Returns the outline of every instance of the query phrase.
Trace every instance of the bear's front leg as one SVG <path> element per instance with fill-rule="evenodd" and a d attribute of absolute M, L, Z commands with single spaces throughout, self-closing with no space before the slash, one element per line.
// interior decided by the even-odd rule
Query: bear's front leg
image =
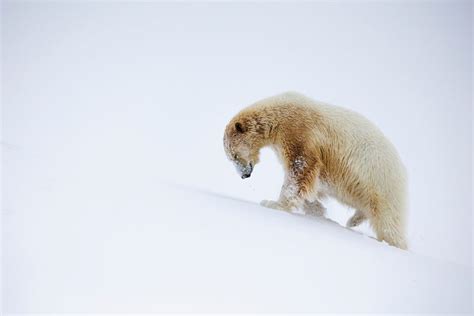
<path fill-rule="evenodd" d="M 289 212 L 294 211 L 303 207 L 306 199 L 311 195 L 315 188 L 315 180 L 318 174 L 316 164 L 311 160 L 309 161 L 302 156 L 298 155 L 290 160 L 289 167 L 285 177 L 285 181 L 282 187 L 278 201 L 271 201 L 265 200 L 261 202 L 261 205 L 271 208 L 287 211 Z"/>
<path fill-rule="evenodd" d="M 279 210 L 290 212 L 295 211 L 303 207 L 305 200 L 301 193 L 302 191 L 297 182 L 292 179 L 287 179 L 282 187 L 280 195 L 278 201 L 264 200 L 260 203 L 263 206 Z"/>
<path fill-rule="evenodd" d="M 307 215 L 316 216 L 320 217 L 324 216 L 326 212 L 326 208 L 324 206 L 320 201 L 316 199 L 316 200 L 309 202 L 311 201 L 306 200 L 303 206 L 303 209 Z"/>
<path fill-rule="evenodd" d="M 262 206 L 278 210 L 286 211 L 291 212 L 291 208 L 290 208 L 279 201 L 267 200 L 262 200 L 260 203 Z"/>

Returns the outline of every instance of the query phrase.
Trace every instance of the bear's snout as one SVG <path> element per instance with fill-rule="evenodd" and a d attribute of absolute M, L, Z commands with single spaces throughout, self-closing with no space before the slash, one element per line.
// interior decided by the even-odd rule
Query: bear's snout
<path fill-rule="evenodd" d="M 250 163 L 246 165 L 238 164 L 236 165 L 238 170 L 241 175 L 241 178 L 244 179 L 248 178 L 251 176 L 253 169 L 253 165 L 254 164 Z"/>

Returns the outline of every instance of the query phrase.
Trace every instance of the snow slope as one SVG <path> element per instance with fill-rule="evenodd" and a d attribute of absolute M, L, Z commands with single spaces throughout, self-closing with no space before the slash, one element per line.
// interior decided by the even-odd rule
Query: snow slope
<path fill-rule="evenodd" d="M 468 267 L 444 262 L 397 249 L 345 228 L 330 220 L 289 214 L 261 207 L 255 203 L 195 188 L 150 182 L 146 184 L 139 182 L 111 190 L 97 185 L 80 190 L 87 195 L 98 193 L 94 204 L 78 199 L 78 192 L 68 195 L 56 188 L 58 195 L 39 195 L 31 197 L 36 212 L 16 212 L 6 216 L 7 240 L 5 268 L 6 286 L 5 304 L 7 312 L 158 312 L 162 311 L 199 312 L 230 311 L 249 312 L 468 312 L 471 308 L 471 271 Z"/>

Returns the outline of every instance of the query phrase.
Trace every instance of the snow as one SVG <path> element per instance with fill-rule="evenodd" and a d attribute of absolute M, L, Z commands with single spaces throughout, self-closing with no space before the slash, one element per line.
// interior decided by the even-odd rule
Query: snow
<path fill-rule="evenodd" d="M 295 158 L 294 163 L 293 161 L 294 165 L 295 171 L 302 172 L 307 165 L 307 164 L 303 157 L 301 156 L 297 156 L 299 157 Z"/>
<path fill-rule="evenodd" d="M 89 185 L 80 192 L 84 194 L 98 193 L 95 203 L 66 194 L 31 197 L 35 212 L 16 212 L 6 216 L 6 227 L 16 228 L 7 232 L 6 282 L 8 289 L 5 299 L 10 312 L 130 312 L 216 312 L 220 311 L 253 312 L 347 312 L 352 311 L 379 312 L 388 310 L 398 312 L 465 312 L 470 310 L 470 268 L 426 257 L 394 248 L 326 219 L 291 214 L 262 207 L 252 202 L 197 188 L 142 181 L 109 190 Z"/>
<path fill-rule="evenodd" d="M 469 4 L 371 2 L 352 4 L 312 3 L 222 4 L 87 2 L 62 3 L 2 2 L 2 312 L 86 312 L 103 313 L 187 311 L 267 312 L 472 312 L 472 203 L 471 17 Z M 324 201 L 329 220 L 290 214 L 259 206 L 261 199 L 277 200 L 284 178 L 277 156 L 267 147 L 249 179 L 242 180 L 225 155 L 222 141 L 225 124 L 243 107 L 265 97 L 292 89 L 314 98 L 349 108 L 371 119 L 394 144 L 407 168 L 409 179 L 408 236 L 409 253 L 375 241 L 367 222 L 353 230 L 342 227 L 354 212 L 332 201 Z"/>

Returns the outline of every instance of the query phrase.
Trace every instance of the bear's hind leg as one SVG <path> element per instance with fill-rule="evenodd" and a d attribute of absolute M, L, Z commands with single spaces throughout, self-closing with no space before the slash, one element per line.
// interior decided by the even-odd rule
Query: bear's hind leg
<path fill-rule="evenodd" d="M 359 225 L 367 219 L 367 218 L 363 212 L 359 210 L 356 210 L 356 211 L 352 217 L 347 221 L 346 226 L 346 227 L 350 228 L 351 227 L 355 227 Z"/>
<path fill-rule="evenodd" d="M 371 219 L 371 224 L 376 234 L 377 239 L 380 241 L 385 241 L 389 244 L 396 247 L 407 250 L 407 244 L 405 239 L 404 232 L 403 222 L 401 216 L 395 212 L 391 211 L 384 213 L 375 213 Z"/>

